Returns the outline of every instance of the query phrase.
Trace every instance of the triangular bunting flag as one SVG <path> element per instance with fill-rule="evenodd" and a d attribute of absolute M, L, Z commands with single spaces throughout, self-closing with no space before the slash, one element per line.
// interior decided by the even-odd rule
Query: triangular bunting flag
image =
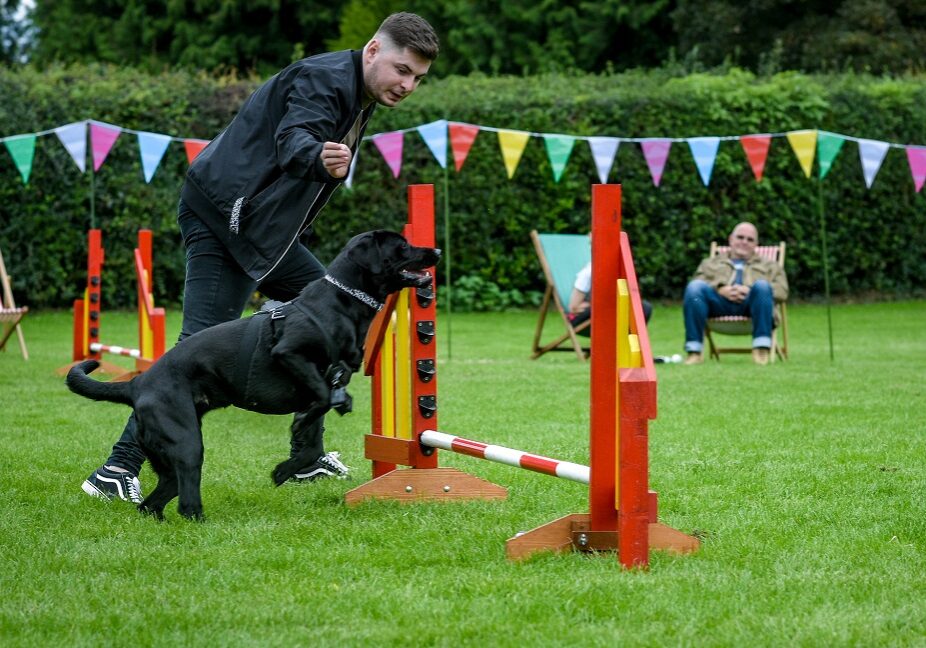
<path fill-rule="evenodd" d="M 687 139 L 688 143 L 697 168 L 701 177 L 702 181 L 705 186 L 709 184 L 719 145 L 720 139 L 717 137 L 699 137 Z"/>
<path fill-rule="evenodd" d="M 456 171 L 459 172 L 470 150 L 475 139 L 479 132 L 479 127 L 458 123 L 449 123 L 449 132 L 451 147 L 455 164 Z"/>
<path fill-rule="evenodd" d="M 806 177 L 810 177 L 816 145 L 817 130 L 802 130 L 800 131 L 793 131 L 786 133 L 787 138 L 793 150 L 797 157 Z"/>
<path fill-rule="evenodd" d="M 4 143 L 12 157 L 15 165 L 19 172 L 22 178 L 23 184 L 27 184 L 30 176 L 34 158 L 36 139 L 36 134 L 21 135 L 13 136 L 4 139 Z"/>
<path fill-rule="evenodd" d="M 818 167 L 819 177 L 822 181 L 830 169 L 834 160 L 841 148 L 844 142 L 844 138 L 836 134 L 824 131 L 819 131 L 817 143 Z"/>
<path fill-rule="evenodd" d="M 170 136 L 161 134 L 146 132 L 138 132 L 137 134 L 144 175 L 146 183 L 150 182 L 166 150 L 172 139 Z"/>
<path fill-rule="evenodd" d="M 193 139 L 184 139 L 184 148 L 188 160 L 188 164 L 192 164 L 193 161 L 197 156 L 210 142 L 209 140 Z"/>
<path fill-rule="evenodd" d="M 86 168 L 86 152 L 87 148 L 86 129 L 87 125 L 86 122 L 77 122 L 55 128 L 55 132 L 59 140 L 66 149 L 82 173 L 84 173 Z"/>
<path fill-rule="evenodd" d="M 907 146 L 906 151 L 908 160 L 915 186 L 915 190 L 918 194 L 926 180 L 926 147 L 919 147 Z"/>
<path fill-rule="evenodd" d="M 764 134 L 759 135 L 749 135 L 740 137 L 740 142 L 750 164 L 752 170 L 757 182 L 762 180 L 765 165 L 772 136 Z"/>
<path fill-rule="evenodd" d="M 601 184 L 606 184 L 614 160 L 619 147 L 620 142 L 620 138 L 604 137 L 590 137 L 588 140 L 593 158 L 595 162 Z"/>
<path fill-rule="evenodd" d="M 873 182 L 882 164 L 890 145 L 885 142 L 863 139 L 859 139 L 858 143 L 860 159 L 867 188 L 871 188 Z"/>
<path fill-rule="evenodd" d="M 509 179 L 512 179 L 531 133 L 521 131 L 499 130 L 498 135 L 499 144 L 506 168 Z"/>
<path fill-rule="evenodd" d="M 120 127 L 99 122 L 90 121 L 90 135 L 93 160 L 93 168 L 95 172 L 101 167 L 122 130 Z"/>
<path fill-rule="evenodd" d="M 348 189 L 352 189 L 354 174 L 360 150 L 360 147 L 358 146 L 352 157 L 347 176 L 345 179 L 345 185 Z"/>
<path fill-rule="evenodd" d="M 447 160 L 447 120 L 439 120 L 425 125 L 418 126 L 417 129 L 428 147 L 442 168 L 446 168 Z"/>
<path fill-rule="evenodd" d="M 548 134 L 544 134 L 544 138 L 547 154 L 552 167 L 555 182 L 559 182 L 572 151 L 575 141 L 574 137 L 564 135 Z"/>
<path fill-rule="evenodd" d="M 655 186 L 659 186 L 666 162 L 668 158 L 672 142 L 667 139 L 649 139 L 641 142 L 641 147 L 652 177 Z"/>
<path fill-rule="evenodd" d="M 400 131 L 384 133 L 374 135 L 372 139 L 377 148 L 392 171 L 394 178 L 398 178 L 401 170 L 404 141 L 404 133 Z"/>

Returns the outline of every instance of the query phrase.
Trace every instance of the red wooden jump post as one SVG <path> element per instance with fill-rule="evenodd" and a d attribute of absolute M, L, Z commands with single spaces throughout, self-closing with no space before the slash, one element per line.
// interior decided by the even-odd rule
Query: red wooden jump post
<path fill-rule="evenodd" d="M 419 407 L 410 439 L 399 439 L 382 434 L 389 425 L 380 387 L 392 377 L 382 369 L 393 357 L 387 353 L 386 363 L 380 358 L 388 334 L 389 311 L 398 301 L 391 299 L 368 334 L 365 359 L 368 374 L 374 375 L 373 435 L 367 435 L 366 456 L 374 462 L 374 480 L 347 493 L 346 502 L 353 505 L 369 497 L 395 499 L 400 501 L 505 498 L 507 490 L 456 470 L 436 468 L 436 462 L 425 464 L 429 448 L 437 447 L 542 472 L 589 484 L 589 514 L 571 514 L 509 540 L 505 548 L 509 558 L 520 559 L 539 551 L 588 551 L 617 550 L 620 563 L 627 568 L 647 566 L 650 547 L 681 552 L 695 551 L 698 540 L 657 522 L 657 495 L 648 489 L 647 421 L 656 417 L 656 376 L 628 239 L 620 229 L 620 186 L 595 185 L 592 196 L 592 327 L 590 467 L 581 466 L 436 432 L 435 411 L 428 415 Z M 433 190 L 413 187 L 409 189 L 412 223 L 420 212 L 433 224 Z M 414 244 L 433 245 L 433 225 L 421 239 L 414 225 L 405 230 Z M 427 381 L 419 373 L 414 382 L 430 383 L 436 407 L 436 361 L 430 348 L 433 376 Z M 395 354 L 395 362 L 413 362 L 413 376 L 423 357 L 416 346 L 408 359 Z M 414 338 L 424 323 L 414 315 Z M 421 406 L 421 392 L 414 390 L 413 402 Z M 395 470 L 396 464 L 412 466 L 411 470 Z"/>
<path fill-rule="evenodd" d="M 163 308 L 155 308 L 152 294 L 153 278 L 152 245 L 152 232 L 146 229 L 138 230 L 138 246 L 133 253 L 137 288 L 139 345 L 136 349 L 100 343 L 102 311 L 102 272 L 105 260 L 101 229 L 91 229 L 88 233 L 87 282 L 83 299 L 76 299 L 73 304 L 73 334 L 72 363 L 59 369 L 58 373 L 66 373 L 73 364 L 88 359 L 94 359 L 100 362 L 100 372 L 115 376 L 114 380 L 125 380 L 145 370 L 165 352 L 165 312 Z M 135 370 L 131 371 L 102 359 L 103 353 L 135 358 Z"/>

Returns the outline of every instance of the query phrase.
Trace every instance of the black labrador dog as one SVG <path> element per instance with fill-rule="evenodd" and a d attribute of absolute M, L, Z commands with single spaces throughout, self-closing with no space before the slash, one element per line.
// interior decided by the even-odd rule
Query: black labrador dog
<path fill-rule="evenodd" d="M 179 495 L 178 511 L 187 518 L 203 518 L 200 488 L 204 449 L 200 421 L 207 411 L 232 405 L 259 413 L 278 414 L 299 413 L 308 426 L 332 408 L 343 414 L 352 406 L 344 387 L 362 363 L 365 337 L 370 324 L 387 296 L 405 287 L 428 287 L 433 279 L 425 270 L 439 262 L 440 249 L 412 246 L 398 233 L 380 230 L 354 236 L 329 266 L 327 276 L 309 283 L 296 299 L 268 312 L 214 326 L 190 336 L 171 349 L 147 371 L 128 382 L 102 383 L 87 376 L 99 365 L 95 360 L 87 360 L 70 369 L 65 383 L 73 391 L 88 398 L 126 404 L 134 408 L 138 440 L 158 477 L 158 484 L 138 508 L 161 519 L 165 505 Z M 312 447 L 277 465 L 272 474 L 275 484 L 281 485 L 314 457 L 306 456 Z"/>

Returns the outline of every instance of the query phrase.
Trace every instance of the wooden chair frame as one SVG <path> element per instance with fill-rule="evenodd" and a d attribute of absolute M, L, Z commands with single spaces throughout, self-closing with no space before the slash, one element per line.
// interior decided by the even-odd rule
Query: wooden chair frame
<path fill-rule="evenodd" d="M 579 338 L 578 334 L 591 326 L 590 318 L 575 328 L 568 317 L 568 302 L 564 304 L 554 277 L 554 273 L 541 241 L 541 236 L 536 230 L 532 230 L 530 235 L 546 281 L 546 287 L 540 309 L 539 317 L 532 345 L 532 353 L 531 358 L 535 359 L 550 351 L 573 351 L 581 361 L 585 361 L 590 355 L 590 347 L 583 345 Z M 547 314 L 552 304 L 559 315 L 565 328 L 565 332 L 550 342 L 541 344 L 541 339 Z M 585 265 L 584 258 L 575 273 Z"/>
<path fill-rule="evenodd" d="M 29 311 L 28 307 L 17 307 L 14 300 L 10 281 L 3 258 L 2 251 L 0 251 L 0 288 L 3 292 L 0 296 L 0 350 L 5 350 L 6 345 L 13 332 L 17 333 L 20 348 L 24 359 L 28 360 L 28 352 L 20 323 Z"/>
<path fill-rule="evenodd" d="M 722 353 L 751 353 L 752 347 L 732 346 L 721 347 L 716 343 L 712 334 L 735 336 L 752 335 L 751 317 L 745 316 L 726 316 L 722 317 L 709 318 L 705 327 L 705 332 L 708 342 L 710 357 L 719 361 Z M 777 358 L 783 360 L 788 359 L 788 337 L 787 306 L 785 302 L 776 302 L 774 309 L 774 324 L 770 354 L 772 363 Z M 776 246 L 758 246 L 755 251 L 762 257 L 775 262 L 784 268 L 786 249 L 786 243 L 782 241 Z M 715 241 L 711 241 L 710 252 L 711 258 L 729 250 L 729 246 L 719 244 Z"/>

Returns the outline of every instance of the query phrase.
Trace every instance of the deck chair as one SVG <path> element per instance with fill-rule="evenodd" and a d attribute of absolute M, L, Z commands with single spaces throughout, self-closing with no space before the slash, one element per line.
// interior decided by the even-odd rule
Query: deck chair
<path fill-rule="evenodd" d="M 705 331 L 708 342 L 710 357 L 719 360 L 722 353 L 751 353 L 751 346 L 730 346 L 722 347 L 715 343 L 714 334 L 733 336 L 751 336 L 752 332 L 751 318 L 747 316 L 726 316 L 722 317 L 709 318 L 706 324 Z M 788 359 L 788 331 L 786 302 L 775 303 L 774 317 L 775 323 L 772 335 L 771 362 L 775 362 L 776 356 L 782 360 Z M 774 246 L 757 246 L 756 253 L 765 258 L 774 261 L 784 268 L 786 246 L 784 241 Z M 711 242 L 710 258 L 729 251 L 729 246 Z"/>
<path fill-rule="evenodd" d="M 0 250 L 0 289 L 2 293 L 0 297 L 0 350 L 5 350 L 6 345 L 13 332 L 17 333 L 22 354 L 24 359 L 28 360 L 28 352 L 20 324 L 21 320 L 28 312 L 28 307 L 17 307 L 14 301 L 10 281 L 6 269 L 2 253 Z"/>
<path fill-rule="evenodd" d="M 532 360 L 550 351 L 574 351 L 581 361 L 588 359 L 589 347 L 583 347 L 576 334 L 590 326 L 590 319 L 574 328 L 567 316 L 568 305 L 576 275 L 591 259 L 590 242 L 588 235 L 568 234 L 540 234 L 535 230 L 530 233 L 547 284 L 545 289 L 536 330 L 532 346 Z M 541 338 L 546 317 L 552 303 L 566 331 L 550 342 L 541 345 Z"/>

